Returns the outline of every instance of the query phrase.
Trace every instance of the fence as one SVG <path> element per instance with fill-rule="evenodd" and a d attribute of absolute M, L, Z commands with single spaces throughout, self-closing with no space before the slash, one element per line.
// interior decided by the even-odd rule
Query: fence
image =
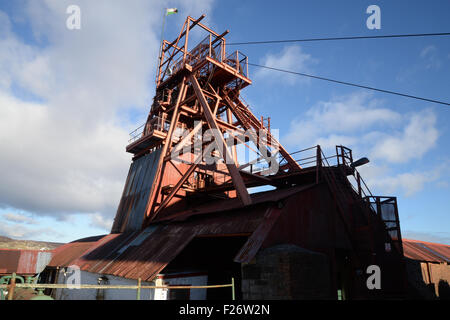
<path fill-rule="evenodd" d="M 102 285 L 80 284 L 43 284 L 24 282 L 22 277 L 18 276 L 13 273 L 12 276 L 1 277 L 11 279 L 11 283 L 7 284 L 0 284 L 0 299 L 5 301 L 5 296 L 3 292 L 4 288 L 8 290 L 7 299 L 12 301 L 14 294 L 14 289 L 17 288 L 46 289 L 76 289 L 80 290 L 85 289 L 133 289 L 137 290 L 136 295 L 136 300 L 140 300 L 141 296 L 141 289 L 180 289 L 204 289 L 223 288 L 230 287 L 232 290 L 232 295 L 231 299 L 235 301 L 235 288 L 234 277 L 229 284 L 198 286 L 156 286 L 141 285 L 141 279 L 137 279 L 137 285 Z M 20 280 L 24 283 L 16 283 L 16 279 Z"/>
<path fill-rule="evenodd" d="M 245 77 L 249 77 L 248 66 L 248 56 L 237 50 L 228 55 L 225 51 L 225 45 L 222 37 L 209 34 L 191 50 L 187 52 L 184 48 L 179 48 L 175 45 L 170 43 L 165 40 L 163 42 L 164 52 L 168 51 L 168 56 L 163 58 L 157 79 L 158 84 L 165 81 L 171 76 L 184 68 L 186 62 L 194 68 L 205 61 L 206 57 L 208 57 L 220 63 L 226 64 L 236 70 L 237 72 Z"/>

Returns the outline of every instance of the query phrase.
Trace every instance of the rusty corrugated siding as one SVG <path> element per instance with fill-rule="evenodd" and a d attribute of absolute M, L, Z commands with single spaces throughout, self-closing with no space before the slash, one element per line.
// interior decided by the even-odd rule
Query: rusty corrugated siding
<path fill-rule="evenodd" d="M 177 232 L 173 233 L 168 230 L 162 230 L 165 228 L 160 228 L 156 233 L 148 238 L 139 246 L 131 246 L 128 248 L 111 263 L 106 265 L 104 268 L 93 271 L 134 279 L 141 278 L 146 280 L 150 280 L 178 255 L 185 246 L 191 241 L 195 234 L 191 233 L 188 229 L 182 229 Z"/>
<path fill-rule="evenodd" d="M 84 271 L 97 272 L 93 270 L 98 270 L 100 266 L 113 260 L 116 252 L 129 243 L 134 237 L 138 235 L 138 232 L 124 232 L 126 233 L 111 234 L 99 241 L 90 248 L 91 249 L 73 263 L 77 265 Z"/>
<path fill-rule="evenodd" d="M 440 244 L 436 243 L 432 243 L 421 241 L 415 240 L 403 239 L 403 244 L 404 256 L 410 259 L 429 262 L 443 262 L 450 263 L 450 245 Z"/>
<path fill-rule="evenodd" d="M 39 251 L 21 250 L 21 253 L 17 269 L 17 273 L 20 274 L 34 274 L 36 271 L 37 260 Z"/>
<path fill-rule="evenodd" d="M 185 222 L 175 222 L 168 224 L 154 224 L 140 232 L 131 232 L 119 234 L 114 234 L 106 241 L 101 244 L 96 243 L 89 252 L 73 262 L 83 270 L 88 272 L 113 275 L 133 279 L 151 280 L 155 276 L 182 251 L 189 242 L 196 236 L 209 235 L 240 234 L 251 234 L 260 224 L 263 220 L 269 204 L 260 204 L 251 208 L 236 210 L 232 212 L 196 217 Z"/>
<path fill-rule="evenodd" d="M 0 249 L 0 274 L 10 274 L 14 272 L 21 275 L 32 275 L 40 273 L 45 267 L 49 261 L 51 257 L 52 253 L 51 251 L 37 250 L 11 249 Z"/>
<path fill-rule="evenodd" d="M 433 254 L 437 255 L 445 260 L 446 260 L 447 263 L 450 263 L 450 245 L 447 245 L 435 243 L 424 243 L 424 244 Z"/>
<path fill-rule="evenodd" d="M 112 232 L 123 232 L 140 230 L 144 217 L 145 211 L 153 181 L 155 176 L 158 163 L 160 157 L 161 149 L 158 149 L 150 153 L 137 159 L 131 164 L 124 189 L 117 211 L 112 230 Z"/>
<path fill-rule="evenodd" d="M 3 274 L 9 273 L 16 272 L 16 271 L 18 267 L 20 256 L 20 250 L 2 249 L 0 249 L 0 273 Z"/>
<path fill-rule="evenodd" d="M 40 251 L 38 254 L 36 264 L 36 269 L 35 271 L 37 274 L 42 272 L 46 267 L 51 260 L 52 256 L 52 252 L 50 251 Z"/>

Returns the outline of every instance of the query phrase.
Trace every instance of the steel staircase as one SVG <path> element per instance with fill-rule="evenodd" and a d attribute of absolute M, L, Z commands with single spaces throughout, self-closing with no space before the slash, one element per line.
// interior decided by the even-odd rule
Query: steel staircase
<path fill-rule="evenodd" d="M 391 279 L 383 282 L 393 286 L 386 289 L 393 298 L 400 298 L 404 291 L 406 275 L 404 271 L 403 254 L 397 208 L 395 197 L 388 198 L 394 210 L 395 219 L 388 220 L 384 218 L 380 197 L 369 196 L 364 198 L 354 190 L 347 177 L 348 166 L 341 164 L 330 166 L 325 156 L 321 152 L 321 174 L 329 189 L 355 255 L 355 261 L 353 268 L 364 272 L 368 265 L 376 264 L 387 274 L 395 278 L 395 273 L 403 279 Z M 367 291 L 368 296 L 376 298 L 377 294 L 376 290 L 371 292 Z M 396 289 L 403 286 L 402 290 Z"/>

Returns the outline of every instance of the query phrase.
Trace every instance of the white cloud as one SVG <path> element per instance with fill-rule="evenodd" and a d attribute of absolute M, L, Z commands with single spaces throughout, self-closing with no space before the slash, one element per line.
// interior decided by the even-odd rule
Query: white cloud
<path fill-rule="evenodd" d="M 14 213 L 10 212 L 8 213 L 4 213 L 1 217 L 6 220 L 12 222 L 17 223 L 36 224 L 37 224 L 37 221 L 31 217 L 28 216 L 24 214 Z"/>
<path fill-rule="evenodd" d="M 399 163 L 404 164 L 421 158 L 436 145 L 439 135 L 436 125 L 436 117 L 431 108 L 407 114 L 401 114 L 391 109 L 383 107 L 383 102 L 375 99 L 370 94 L 358 92 L 348 95 L 334 98 L 326 102 L 320 102 L 308 110 L 303 115 L 292 121 L 287 135 L 281 141 L 291 148 L 302 149 L 319 144 L 328 156 L 335 154 L 335 145 L 343 145 L 352 149 L 354 159 L 367 155 L 371 161 L 368 165 L 362 166 L 359 170 L 371 189 L 384 193 L 402 192 L 405 196 L 410 196 L 423 189 L 426 184 L 432 182 L 438 182 L 444 169 L 441 165 L 429 171 L 405 172 L 394 172 L 390 166 Z"/>
<path fill-rule="evenodd" d="M 103 215 L 99 214 L 92 214 L 90 215 L 91 221 L 91 225 L 98 228 L 103 229 L 109 232 L 111 229 L 113 223 L 113 219 L 105 218 Z"/>
<path fill-rule="evenodd" d="M 72 121 L 81 119 L 68 119 L 60 118 L 52 112 L 50 106 L 24 102 L 0 92 L 0 123 L 0 146 L 3 152 L 0 162 L 0 173 L 2 180 L 0 187 L 0 202 L 5 206 L 10 206 L 32 212 L 55 214 L 62 212 L 74 212 L 111 211 L 118 203 L 126 174 L 129 158 L 123 150 L 127 140 L 127 134 L 125 130 L 115 126 L 113 122 L 100 123 L 86 132 L 82 124 Z"/>
<path fill-rule="evenodd" d="M 23 43 L 12 34 L 11 27 L 11 23 L 8 17 L 4 12 L 0 11 L 0 76 L 0 89 L 9 89 L 14 82 L 22 83 L 21 78 L 23 75 L 24 69 L 28 69 L 25 66 L 33 61 L 37 55 L 33 47 Z"/>
<path fill-rule="evenodd" d="M 336 145 L 342 144 L 350 147 L 354 146 L 360 148 L 373 159 L 380 159 L 393 163 L 405 163 L 413 159 L 418 159 L 435 146 L 439 135 L 436 125 L 436 116 L 432 110 L 428 109 L 408 114 L 401 114 L 388 108 L 382 107 L 382 102 L 372 98 L 370 94 L 357 92 L 343 97 L 338 97 L 326 102 L 320 102 L 311 108 L 303 115 L 293 120 L 288 133 L 283 139 L 286 144 L 298 148 L 303 148 L 318 144 L 326 148 L 332 148 Z"/>
<path fill-rule="evenodd" d="M 371 152 L 371 157 L 374 158 L 384 159 L 394 163 L 405 163 L 412 159 L 419 159 L 427 152 L 436 145 L 439 134 L 436 128 L 436 116 L 431 110 L 427 109 L 420 112 L 414 113 L 408 118 L 408 124 L 404 127 L 402 131 L 392 134 L 386 134 L 385 137 L 377 142 Z"/>
<path fill-rule="evenodd" d="M 288 133 L 283 140 L 286 144 L 301 148 L 323 143 L 332 146 L 343 143 L 343 141 L 352 145 L 364 138 L 370 129 L 391 126 L 399 122 L 402 116 L 398 113 L 389 109 L 380 107 L 381 102 L 374 99 L 369 99 L 371 95 L 361 92 L 357 92 L 350 95 L 335 98 L 330 101 L 324 102 L 320 102 L 308 110 L 304 115 L 300 116 L 292 121 Z"/>
<path fill-rule="evenodd" d="M 433 182 L 439 179 L 439 169 L 435 169 L 427 172 L 410 172 L 391 175 L 377 176 L 377 177 L 367 179 L 368 184 L 373 188 L 378 190 L 380 192 L 384 192 L 385 194 L 392 193 L 399 191 L 403 193 L 406 197 L 410 197 L 423 189 L 426 183 Z"/>
<path fill-rule="evenodd" d="M 88 1 L 35 0 L 26 2 L 22 12 L 16 17 L 30 21 L 37 45 L 26 43 L 13 32 L 8 16 L 0 10 L 0 148 L 1 152 L 0 163 L 0 207 L 8 207 L 42 215 L 52 215 L 59 219 L 67 219 L 69 214 L 84 213 L 97 215 L 93 222 L 104 227 L 114 215 L 122 192 L 131 158 L 125 151 L 129 131 L 140 125 L 133 117 L 140 114 L 138 122 L 144 121 L 154 94 L 154 74 L 159 46 L 163 8 L 167 6 L 164 1 Z M 186 15 L 197 16 L 210 10 L 213 0 L 198 0 L 187 3 L 176 1 L 171 5 L 179 8 L 180 14 L 172 18 L 173 25 L 166 24 L 166 31 L 180 28 Z M 69 4 L 79 4 L 82 14 L 82 30 L 67 30 L 65 21 L 68 16 L 65 10 Z M 40 98 L 31 101 L 24 98 L 29 92 Z"/>
<path fill-rule="evenodd" d="M 56 238 L 65 236 L 60 233 L 52 228 L 31 228 L 22 224 L 20 225 L 16 224 L 2 223 L 0 225 L 0 234 L 13 239 L 24 240 L 29 240 L 35 238 L 41 238 L 46 236 L 50 236 Z"/>
<path fill-rule="evenodd" d="M 317 59 L 313 58 L 310 54 L 304 53 L 301 47 L 297 45 L 293 45 L 291 46 L 286 46 L 281 52 L 274 54 L 268 54 L 263 58 L 261 59 L 260 64 L 265 66 L 298 72 L 309 72 L 310 66 L 317 63 Z M 264 79 L 270 81 L 277 81 L 281 80 L 287 84 L 292 85 L 300 81 L 306 82 L 309 79 L 286 73 L 277 72 L 262 68 L 261 68 L 255 73 L 255 77 Z"/>

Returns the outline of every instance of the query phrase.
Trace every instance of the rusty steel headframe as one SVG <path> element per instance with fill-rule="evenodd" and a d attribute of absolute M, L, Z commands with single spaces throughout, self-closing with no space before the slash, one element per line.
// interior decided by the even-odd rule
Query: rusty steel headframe
<path fill-rule="evenodd" d="M 171 42 L 163 39 L 156 81 L 156 92 L 146 124 L 134 132 L 126 151 L 134 156 L 112 231 L 117 232 L 140 228 L 174 211 L 185 209 L 185 204 L 196 200 L 201 202 L 219 198 L 238 198 L 243 206 L 252 204 L 247 188 L 248 183 L 256 181 L 264 185 L 274 185 L 273 177 L 278 173 L 252 169 L 255 163 L 274 161 L 278 169 L 280 161 L 285 161 L 280 172 L 284 173 L 300 170 L 300 166 L 274 137 L 270 130 L 270 120 L 256 117 L 240 97 L 240 91 L 252 83 L 248 75 L 248 57 L 238 50 L 227 53 L 225 36 L 229 31 L 219 34 L 201 23 L 203 15 L 198 20 L 188 16 L 177 38 Z M 243 163 L 237 148 L 240 144 L 255 153 L 257 159 Z M 198 30 L 206 36 L 193 49 L 188 49 L 193 30 Z M 213 133 L 212 141 L 198 141 L 198 136 L 208 130 Z M 216 160 L 215 164 L 207 162 L 206 158 L 212 155 Z M 272 156 L 276 148 L 276 157 Z"/>

